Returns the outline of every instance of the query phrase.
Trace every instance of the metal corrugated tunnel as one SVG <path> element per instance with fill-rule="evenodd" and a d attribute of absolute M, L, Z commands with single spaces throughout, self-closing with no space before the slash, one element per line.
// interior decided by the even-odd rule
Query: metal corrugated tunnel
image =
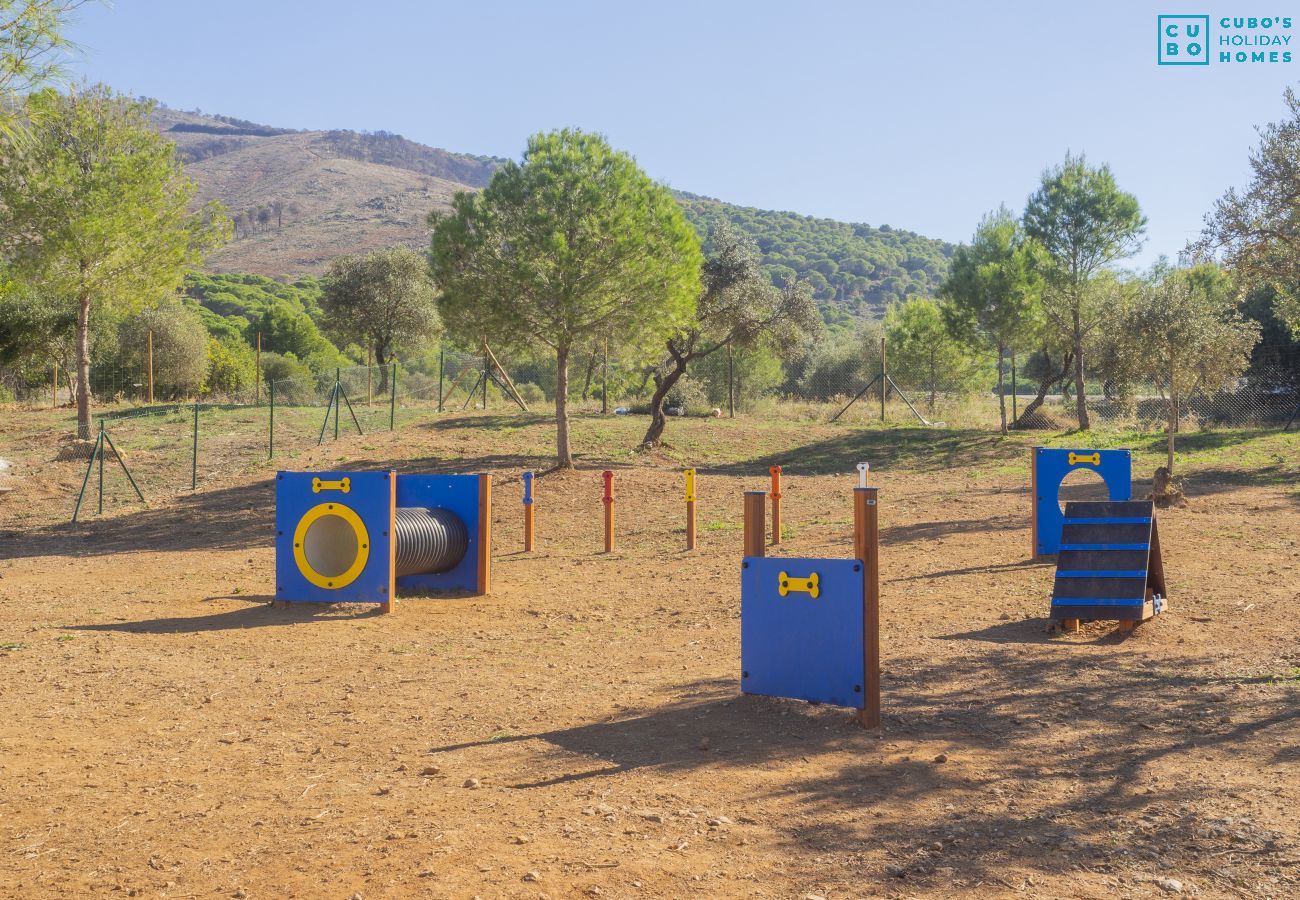
<path fill-rule="evenodd" d="M 453 512 L 439 508 L 397 508 L 394 527 L 396 575 L 434 574 L 448 571 L 460 563 L 468 550 L 468 531 L 462 519 Z"/>

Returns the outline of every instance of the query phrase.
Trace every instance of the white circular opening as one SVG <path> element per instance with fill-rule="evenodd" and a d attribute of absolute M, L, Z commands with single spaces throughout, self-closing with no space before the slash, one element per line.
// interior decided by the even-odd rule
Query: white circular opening
<path fill-rule="evenodd" d="M 357 537 L 351 525 L 343 517 L 333 514 L 326 514 L 312 522 L 303 538 L 303 550 L 308 564 L 324 578 L 336 578 L 349 570 L 357 558 L 359 547 Z"/>
<path fill-rule="evenodd" d="M 1062 481 L 1057 497 L 1063 514 L 1066 501 L 1107 501 L 1111 498 L 1109 489 L 1099 473 L 1094 468 L 1080 467 L 1070 471 Z"/>

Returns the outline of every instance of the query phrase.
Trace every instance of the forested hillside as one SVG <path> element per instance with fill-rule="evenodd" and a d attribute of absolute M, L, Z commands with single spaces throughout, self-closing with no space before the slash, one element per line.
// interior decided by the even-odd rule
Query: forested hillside
<path fill-rule="evenodd" d="M 754 238 L 762 251 L 764 263 L 779 285 L 797 277 L 809 283 L 819 301 L 841 305 L 846 312 L 879 316 L 890 302 L 912 296 L 932 296 L 946 273 L 953 245 L 886 225 L 879 227 L 739 206 L 682 192 L 677 195 L 692 222 L 704 234 L 715 221 L 727 219 Z"/>
<path fill-rule="evenodd" d="M 388 132 L 296 131 L 229 117 L 160 108 L 154 114 L 155 127 L 175 143 L 204 199 L 217 199 L 226 205 L 235 223 L 234 239 L 210 258 L 208 267 L 215 271 L 252 272 L 273 277 L 319 275 L 333 256 L 400 244 L 419 249 L 427 245 L 426 213 L 447 208 L 455 191 L 482 188 L 503 160 L 434 148 Z M 678 197 L 696 228 L 707 235 L 710 224 L 724 217 L 755 238 L 764 254 L 764 263 L 779 285 L 797 277 L 808 282 L 831 319 L 880 314 L 890 302 L 914 295 L 931 296 L 947 269 L 951 245 L 886 225 L 875 227 L 733 205 L 714 199 L 679 191 Z"/>

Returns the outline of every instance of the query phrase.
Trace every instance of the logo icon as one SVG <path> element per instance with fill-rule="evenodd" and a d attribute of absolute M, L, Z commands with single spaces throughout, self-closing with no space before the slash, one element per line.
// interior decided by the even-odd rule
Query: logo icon
<path fill-rule="evenodd" d="M 1158 65 L 1209 65 L 1209 15 L 1159 15 L 1158 20 Z"/>

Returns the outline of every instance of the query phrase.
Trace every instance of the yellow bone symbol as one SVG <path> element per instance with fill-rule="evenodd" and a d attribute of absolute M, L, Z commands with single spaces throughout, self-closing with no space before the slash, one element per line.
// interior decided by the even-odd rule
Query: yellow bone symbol
<path fill-rule="evenodd" d="M 783 597 L 787 596 L 791 591 L 808 593 L 812 599 L 817 599 L 820 593 L 818 573 L 813 572 L 806 578 L 798 578 L 790 576 L 782 570 L 778 577 L 778 594 Z"/>
<path fill-rule="evenodd" d="M 1098 451 L 1091 454 L 1077 454 L 1072 451 L 1068 455 L 1068 465 L 1075 465 L 1081 463 L 1089 463 L 1095 466 L 1100 466 L 1100 452 Z"/>
<path fill-rule="evenodd" d="M 683 470 L 686 482 L 685 495 L 685 501 L 690 502 L 695 501 L 695 482 L 696 470 L 693 468 L 688 468 Z"/>
<path fill-rule="evenodd" d="M 313 478 L 312 483 L 312 487 L 313 493 L 319 493 L 324 490 L 338 490 L 346 494 L 350 492 L 350 477 L 345 477 L 340 480 L 323 480 L 319 478 Z"/>

